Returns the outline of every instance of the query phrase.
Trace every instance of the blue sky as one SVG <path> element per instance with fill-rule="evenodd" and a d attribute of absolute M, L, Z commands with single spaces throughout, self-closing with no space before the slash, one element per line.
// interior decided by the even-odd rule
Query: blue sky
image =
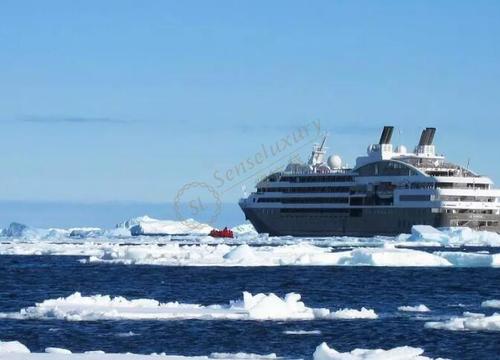
<path fill-rule="evenodd" d="M 0 200 L 95 202 L 120 201 L 171 202 L 182 185 L 198 180 L 217 187 L 214 173 L 225 174 L 260 151 L 262 146 L 271 146 L 300 127 L 319 119 L 322 129 L 330 131 L 329 149 L 351 162 L 379 137 L 379 128 L 386 123 L 401 128 L 397 139 L 412 149 L 423 126 L 436 126 L 438 151 L 446 153 L 450 159 L 464 164 L 470 159 L 471 167 L 500 181 L 498 138 L 500 127 L 500 3 L 496 1 L 178 1 L 46 1 L 2 1 L 0 12 L 0 152 Z M 251 187 L 247 172 L 231 180 L 235 185 L 223 195 L 223 202 L 234 202 L 242 195 L 241 184 Z M 305 157 L 309 151 L 309 139 L 294 150 Z M 286 160 L 277 158 L 267 162 L 276 167 Z"/>

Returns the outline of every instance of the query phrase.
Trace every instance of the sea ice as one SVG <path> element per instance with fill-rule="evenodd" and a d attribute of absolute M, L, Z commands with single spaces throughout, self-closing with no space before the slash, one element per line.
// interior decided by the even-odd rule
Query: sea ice
<path fill-rule="evenodd" d="M 429 322 L 425 323 L 425 328 L 435 329 L 439 329 L 455 331 L 500 331 L 500 314 L 496 313 L 490 316 L 487 316 L 483 314 L 464 312 L 462 317 L 453 317 L 447 321 L 435 322 Z"/>
<path fill-rule="evenodd" d="M 23 319 L 54 319 L 74 321 L 115 320 L 125 319 L 132 320 L 169 320 L 190 319 L 213 320 L 303 320 L 326 319 L 374 319 L 378 317 L 373 310 L 362 308 L 361 310 L 343 309 L 333 312 L 328 309 L 307 307 L 301 300 L 301 295 L 294 293 L 289 293 L 283 299 L 274 294 L 259 294 L 253 295 L 247 292 L 243 292 L 243 299 L 231 301 L 226 305 L 213 305 L 205 306 L 197 304 L 186 304 L 175 302 L 162 303 L 151 299 L 142 299 L 128 300 L 122 297 L 113 297 L 100 295 L 84 296 L 77 292 L 65 298 L 51 299 L 42 302 L 14 313 L 0 313 L 0 318 Z"/>
<path fill-rule="evenodd" d="M 423 251 L 407 249 L 383 248 L 360 248 L 348 251 L 332 252 L 331 248 L 320 247 L 307 244 L 302 244 L 279 246 L 267 246 L 251 247 L 245 244 L 237 246 L 219 245 L 215 246 L 203 245 L 180 245 L 176 243 L 159 246 L 155 245 L 139 246 L 124 246 L 108 248 L 99 256 L 91 256 L 88 261 L 95 262 L 150 265 L 183 266 L 274 266 L 287 265 L 310 266 L 314 265 L 323 266 L 412 266 L 430 267 L 439 266 L 452 266 L 450 262 L 443 257 Z"/>
<path fill-rule="evenodd" d="M 406 312 L 429 312 L 431 311 L 426 305 L 422 304 L 415 306 L 399 306 L 398 309 L 399 311 Z"/>

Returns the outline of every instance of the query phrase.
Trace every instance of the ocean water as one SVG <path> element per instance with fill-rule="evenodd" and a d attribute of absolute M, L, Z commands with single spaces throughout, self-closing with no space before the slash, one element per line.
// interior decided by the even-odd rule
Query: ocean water
<path fill-rule="evenodd" d="M 424 328 L 425 321 L 439 320 L 468 311 L 490 314 L 495 310 L 480 307 L 482 301 L 500 298 L 500 281 L 499 270 L 494 268 L 401 268 L 379 267 L 181 267 L 115 265 L 78 262 L 81 257 L 67 256 L 0 256 L 0 312 L 14 312 L 44 300 L 67 296 L 77 291 L 85 295 L 98 294 L 181 302 L 203 304 L 226 304 L 233 299 L 240 299 L 242 291 L 272 293 L 282 296 L 290 292 L 300 293 L 306 306 L 332 309 L 365 307 L 375 310 L 380 317 L 375 320 L 242 321 L 218 320 L 141 321 L 103 321 L 22 320 L 0 319 L 1 340 L 19 340 L 34 352 L 43 352 L 46 347 L 55 346 L 69 349 L 75 352 L 94 350 L 141 353 L 163 352 L 181 355 L 205 355 L 215 352 L 275 353 L 282 357 L 310 359 L 316 347 L 324 341 L 339 351 L 350 351 L 355 348 L 389 348 L 405 345 L 424 348 L 426 356 L 456 359 L 500 359 L 500 332 L 451 331 Z M 399 306 L 424 304 L 431 309 L 431 313 L 406 313 L 396 310 Z M 303 331 L 310 332 L 303 334 L 286 334 Z"/>

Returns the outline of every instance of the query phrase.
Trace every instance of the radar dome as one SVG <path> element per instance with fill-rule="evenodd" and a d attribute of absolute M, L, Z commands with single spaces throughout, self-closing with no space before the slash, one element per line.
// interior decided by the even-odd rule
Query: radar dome
<path fill-rule="evenodd" d="M 342 166 L 342 161 L 339 155 L 331 155 L 328 159 L 328 161 L 327 162 L 329 167 L 333 169 L 340 169 Z"/>
<path fill-rule="evenodd" d="M 396 153 L 405 154 L 407 153 L 407 148 L 403 145 L 398 145 L 396 149 Z"/>

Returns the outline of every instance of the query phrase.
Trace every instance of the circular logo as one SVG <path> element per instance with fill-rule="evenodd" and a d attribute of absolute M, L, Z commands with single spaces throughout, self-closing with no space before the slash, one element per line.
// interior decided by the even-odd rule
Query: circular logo
<path fill-rule="evenodd" d="M 220 213 L 222 205 L 219 193 L 211 186 L 203 182 L 192 182 L 183 186 L 177 193 L 174 200 L 174 205 L 176 217 L 180 221 L 186 226 L 194 230 L 200 229 L 205 224 L 213 226 Z"/>

